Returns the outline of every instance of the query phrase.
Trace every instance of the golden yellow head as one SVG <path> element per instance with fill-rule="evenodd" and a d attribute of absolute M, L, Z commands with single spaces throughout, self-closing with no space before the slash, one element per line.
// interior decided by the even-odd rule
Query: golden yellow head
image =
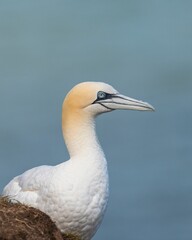
<path fill-rule="evenodd" d="M 111 86 L 107 84 L 100 82 L 84 82 L 75 86 L 67 95 L 64 101 L 63 110 L 72 111 L 77 111 L 84 110 L 84 112 L 88 113 L 93 116 L 97 115 L 104 112 L 107 112 L 118 109 L 145 110 L 155 110 L 150 104 L 131 98 L 125 96 L 120 94 Z"/>
<path fill-rule="evenodd" d="M 99 91 L 105 91 L 112 94 L 114 93 L 114 95 L 117 91 L 109 85 L 101 82 L 82 82 L 72 88 L 70 92 L 67 95 L 64 101 L 64 105 L 66 105 L 71 108 L 76 109 L 82 109 L 87 107 L 93 104 L 93 102 L 97 99 L 97 95 Z"/>
<path fill-rule="evenodd" d="M 152 106 L 147 103 L 130 98 L 120 94 L 111 86 L 107 84 L 99 82 L 84 82 L 75 86 L 67 95 L 65 99 L 63 104 L 62 119 L 62 127 L 65 141 L 69 151 L 70 156 L 77 154 L 81 151 L 81 141 L 86 142 L 87 146 L 89 144 L 87 140 L 91 139 L 90 133 L 94 135 L 92 131 L 94 128 L 94 118 L 99 114 L 112 111 L 116 109 L 121 109 L 144 110 L 154 110 Z M 77 141 L 74 141 L 74 136 L 77 136 Z"/>

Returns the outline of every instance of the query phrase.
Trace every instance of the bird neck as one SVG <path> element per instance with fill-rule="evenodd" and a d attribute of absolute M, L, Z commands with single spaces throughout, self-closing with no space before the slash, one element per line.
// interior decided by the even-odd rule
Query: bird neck
<path fill-rule="evenodd" d="M 94 117 L 91 116 L 87 114 L 82 110 L 73 110 L 65 108 L 63 108 L 62 117 L 62 126 L 63 134 L 66 145 L 69 152 L 70 157 L 80 156 L 81 155 L 85 156 L 92 155 L 92 156 L 100 154 L 100 155 L 104 156 L 103 152 L 98 141 L 95 130 L 95 124 Z"/>

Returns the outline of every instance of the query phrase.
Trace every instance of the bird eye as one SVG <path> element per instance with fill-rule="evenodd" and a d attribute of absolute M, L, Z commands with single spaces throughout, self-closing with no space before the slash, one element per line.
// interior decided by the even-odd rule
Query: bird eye
<path fill-rule="evenodd" d="M 105 92 L 101 91 L 99 91 L 97 95 L 98 99 L 105 99 L 107 95 Z"/>

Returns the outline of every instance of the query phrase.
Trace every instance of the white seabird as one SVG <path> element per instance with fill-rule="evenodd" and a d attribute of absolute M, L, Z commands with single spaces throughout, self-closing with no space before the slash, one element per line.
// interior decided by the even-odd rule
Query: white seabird
<path fill-rule="evenodd" d="M 94 121 L 95 117 L 101 113 L 110 112 L 115 109 L 142 110 L 153 111 L 154 109 L 150 104 L 130 98 L 120 94 L 111 86 L 107 84 L 99 82 L 84 82 L 75 86 L 67 95 L 63 103 L 62 114 L 62 129 L 66 145 L 70 155 L 70 159 L 56 166 L 42 166 L 31 169 L 16 177 L 4 188 L 3 195 L 8 197 L 13 200 L 35 207 L 48 214 L 57 225 L 63 233 L 73 234 L 84 240 L 90 240 L 97 230 L 103 218 L 108 200 L 108 175 L 106 159 L 98 140 L 95 132 Z"/>

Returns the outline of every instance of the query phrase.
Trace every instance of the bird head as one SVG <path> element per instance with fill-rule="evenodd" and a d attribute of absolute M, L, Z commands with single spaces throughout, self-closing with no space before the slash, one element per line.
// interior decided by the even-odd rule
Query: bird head
<path fill-rule="evenodd" d="M 130 110 L 153 111 L 155 110 L 151 105 L 145 102 L 131 98 L 121 94 L 111 86 L 105 83 L 99 82 L 84 82 L 75 86 L 67 95 L 64 101 L 64 107 L 72 109 L 75 111 L 83 111 L 93 116 L 106 112 L 108 112 L 119 109 Z"/>

